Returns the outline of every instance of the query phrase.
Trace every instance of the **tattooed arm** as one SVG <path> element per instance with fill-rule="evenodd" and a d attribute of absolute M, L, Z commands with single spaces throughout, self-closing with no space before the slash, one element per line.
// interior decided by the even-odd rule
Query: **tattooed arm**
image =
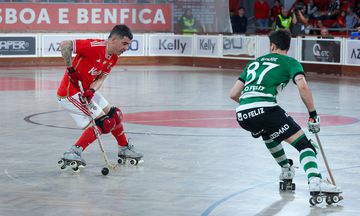
<path fill-rule="evenodd" d="M 62 41 L 60 44 L 61 53 L 67 67 L 71 67 L 72 65 L 72 56 L 73 46 L 73 42 L 68 40 L 66 41 Z"/>

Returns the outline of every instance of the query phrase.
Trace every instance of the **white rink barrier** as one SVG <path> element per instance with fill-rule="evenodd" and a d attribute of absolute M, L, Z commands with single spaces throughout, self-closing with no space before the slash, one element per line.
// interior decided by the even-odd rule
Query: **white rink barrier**
<path fill-rule="evenodd" d="M 269 53 L 269 40 L 267 36 L 224 35 L 177 35 L 170 33 L 148 33 L 146 34 L 135 34 L 129 49 L 123 56 L 176 56 L 220 58 L 247 60 L 254 59 L 262 55 Z M 291 46 L 288 55 L 298 60 L 303 63 L 330 64 L 360 66 L 360 40 L 349 39 L 345 38 L 324 39 L 320 39 L 316 37 L 299 37 L 291 39 Z M 61 41 L 66 40 L 93 38 L 107 38 L 109 34 L 99 33 L 49 33 L 17 34 L 4 33 L 0 35 L 0 58 L 31 57 L 61 57 L 59 46 Z"/>

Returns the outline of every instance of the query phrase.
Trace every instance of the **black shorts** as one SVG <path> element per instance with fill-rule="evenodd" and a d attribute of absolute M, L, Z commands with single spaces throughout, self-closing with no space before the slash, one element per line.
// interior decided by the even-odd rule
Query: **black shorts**
<path fill-rule="evenodd" d="M 274 107 L 261 107 L 238 111 L 236 115 L 237 120 L 240 126 L 253 134 L 257 134 L 262 136 L 264 140 L 271 139 L 279 143 L 284 140 L 288 138 L 300 130 L 301 128 L 293 119 L 293 118 L 286 113 L 279 105 Z"/>

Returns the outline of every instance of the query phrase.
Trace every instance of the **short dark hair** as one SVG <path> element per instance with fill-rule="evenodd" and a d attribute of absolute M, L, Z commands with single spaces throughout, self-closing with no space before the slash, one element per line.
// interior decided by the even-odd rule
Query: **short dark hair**
<path fill-rule="evenodd" d="M 109 37 L 107 38 L 111 38 L 113 35 L 117 35 L 121 37 L 121 38 L 126 37 L 127 37 L 131 40 L 133 39 L 133 35 L 129 27 L 125 25 L 116 25 L 111 31 Z"/>
<path fill-rule="evenodd" d="M 291 37 L 291 35 L 289 31 L 281 29 L 278 30 L 273 32 L 272 32 L 269 34 L 270 44 L 272 43 L 276 45 L 277 48 L 281 50 L 285 50 L 288 51 L 290 47 Z"/>

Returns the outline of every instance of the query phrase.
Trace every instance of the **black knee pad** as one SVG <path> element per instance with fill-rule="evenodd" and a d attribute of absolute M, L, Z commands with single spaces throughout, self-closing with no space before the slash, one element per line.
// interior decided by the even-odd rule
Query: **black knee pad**
<path fill-rule="evenodd" d="M 113 118 L 116 122 L 117 125 L 121 123 L 123 118 L 123 115 L 121 110 L 117 107 L 111 107 L 107 115 L 108 116 L 110 117 L 108 118 Z"/>
<path fill-rule="evenodd" d="M 294 147 L 300 152 L 305 149 L 308 148 L 312 149 L 315 153 L 316 155 L 317 153 L 317 152 L 315 148 L 307 138 L 306 136 L 303 136 L 295 145 Z"/>

